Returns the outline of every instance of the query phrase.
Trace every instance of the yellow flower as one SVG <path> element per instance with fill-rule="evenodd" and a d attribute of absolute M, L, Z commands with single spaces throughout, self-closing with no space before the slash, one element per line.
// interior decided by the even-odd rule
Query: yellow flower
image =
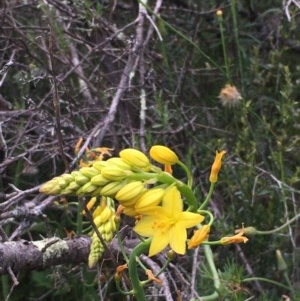
<path fill-rule="evenodd" d="M 140 236 L 152 237 L 152 240 L 149 251 L 149 256 L 156 255 L 169 245 L 173 251 L 179 254 L 185 254 L 186 248 L 187 233 L 186 229 L 195 226 L 203 221 L 204 217 L 199 214 L 183 211 L 183 202 L 179 191 L 176 186 L 171 186 L 166 192 L 163 198 L 162 205 L 150 208 L 147 212 L 143 211 L 144 215 L 134 228 L 135 233 L 136 231 Z"/>
<path fill-rule="evenodd" d="M 145 168 L 149 166 L 150 164 L 149 160 L 145 154 L 140 151 L 136 149 L 135 149 L 130 148 L 122 150 L 119 154 L 120 158 L 122 158 L 123 161 L 131 166 L 139 168 Z"/>
<path fill-rule="evenodd" d="M 171 165 L 176 164 L 179 160 L 177 155 L 169 148 L 165 146 L 159 145 L 154 145 L 156 146 L 152 146 L 150 150 L 150 155 L 152 159 L 159 163 L 167 165 Z"/>
<path fill-rule="evenodd" d="M 242 98 L 241 94 L 239 92 L 236 87 L 229 84 L 226 84 L 224 88 L 221 91 L 218 97 L 221 101 L 222 105 L 225 106 L 231 107 L 237 105 Z"/>
<path fill-rule="evenodd" d="M 203 225 L 201 228 L 195 231 L 194 230 L 194 234 L 190 240 L 189 239 L 188 245 L 188 249 L 196 248 L 199 245 L 205 240 L 208 238 L 210 230 L 210 226 L 208 225 Z"/>
<path fill-rule="evenodd" d="M 249 239 L 247 237 L 243 236 L 245 232 L 243 228 L 241 229 L 240 229 L 239 233 L 235 235 L 229 237 L 225 237 L 221 238 L 220 242 L 224 245 L 236 243 L 246 243 Z"/>
<path fill-rule="evenodd" d="M 216 151 L 216 154 L 214 162 L 212 166 L 210 175 L 209 180 L 212 183 L 216 183 L 218 179 L 218 174 L 220 170 L 222 162 L 222 158 L 223 156 L 226 152 L 227 151 L 223 150 L 219 153 L 220 152 Z"/>

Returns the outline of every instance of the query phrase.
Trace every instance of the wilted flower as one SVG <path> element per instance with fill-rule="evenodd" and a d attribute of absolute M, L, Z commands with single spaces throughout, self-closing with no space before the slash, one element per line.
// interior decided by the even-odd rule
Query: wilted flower
<path fill-rule="evenodd" d="M 224 245 L 236 243 L 246 243 L 249 239 L 247 237 L 243 236 L 244 234 L 244 228 L 240 229 L 239 233 L 235 235 L 228 237 L 222 237 L 220 241 L 222 245 L 223 244 Z"/>
<path fill-rule="evenodd" d="M 196 248 L 198 246 L 205 240 L 208 238 L 210 230 L 210 226 L 208 225 L 203 225 L 201 228 L 195 231 L 194 230 L 194 234 L 190 240 L 189 239 L 188 245 L 188 249 Z"/>
<path fill-rule="evenodd" d="M 219 153 L 220 152 L 216 151 L 216 154 L 214 162 L 211 169 L 211 173 L 209 179 L 210 182 L 212 183 L 216 183 L 218 179 L 218 174 L 220 170 L 222 162 L 222 158 L 226 152 L 227 151 L 223 150 Z"/>
<path fill-rule="evenodd" d="M 229 107 L 236 106 L 242 98 L 241 94 L 240 93 L 235 86 L 228 84 L 226 84 L 224 88 L 221 91 L 218 97 L 220 99 L 223 106 L 227 106 Z"/>

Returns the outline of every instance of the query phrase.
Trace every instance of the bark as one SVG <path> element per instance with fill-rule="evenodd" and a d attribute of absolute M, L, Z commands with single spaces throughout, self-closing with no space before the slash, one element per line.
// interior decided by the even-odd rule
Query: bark
<path fill-rule="evenodd" d="M 52 266 L 62 264 L 78 264 L 87 262 L 90 244 L 90 238 L 86 236 L 81 236 L 71 239 L 62 239 L 55 237 L 38 241 L 29 241 L 23 240 L 0 243 L 0 275 L 9 273 L 10 269 L 15 273 L 24 270 L 40 270 Z"/>

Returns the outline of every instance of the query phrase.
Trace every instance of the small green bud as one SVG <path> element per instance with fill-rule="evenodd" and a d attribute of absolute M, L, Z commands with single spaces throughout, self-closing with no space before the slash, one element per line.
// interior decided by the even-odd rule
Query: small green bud
<path fill-rule="evenodd" d="M 90 181 L 91 180 L 87 177 L 81 174 L 79 174 L 75 176 L 74 179 L 76 183 L 82 186 L 83 185 Z"/>
<path fill-rule="evenodd" d="M 108 182 L 109 184 L 109 180 L 105 178 L 104 178 L 102 174 L 99 174 L 91 178 L 90 182 L 94 185 L 99 186 L 103 186 L 107 184 Z"/>
<path fill-rule="evenodd" d="M 76 195 L 85 195 L 90 194 L 98 188 L 97 186 L 91 184 L 93 183 L 89 182 L 85 184 L 80 188 L 76 191 Z"/>
<path fill-rule="evenodd" d="M 56 195 L 60 194 L 61 190 L 61 188 L 58 183 L 56 178 L 53 179 L 45 183 L 40 187 L 39 191 L 45 194 L 52 195 Z"/>
<path fill-rule="evenodd" d="M 94 162 L 92 166 L 94 166 L 92 167 L 101 172 L 102 168 L 107 166 L 107 164 L 108 166 L 107 161 L 96 161 L 95 164 Z"/>
<path fill-rule="evenodd" d="M 280 250 L 276 250 L 276 257 L 277 261 L 278 269 L 280 272 L 286 271 L 288 268 L 286 263 L 284 259 Z"/>
<path fill-rule="evenodd" d="M 111 158 L 106 161 L 108 164 L 108 166 L 114 165 L 115 166 L 125 170 L 131 170 L 132 166 L 128 164 L 121 158 L 117 157 L 112 157 L 114 158 Z"/>
<path fill-rule="evenodd" d="M 96 169 L 92 167 L 83 167 L 79 170 L 81 174 L 89 178 L 93 178 L 91 177 L 98 175 L 100 172 Z"/>
<path fill-rule="evenodd" d="M 107 166 L 102 169 L 101 173 L 103 177 L 109 180 L 116 181 L 122 180 L 128 175 L 132 173 L 131 171 L 122 169 L 118 167 L 114 166 Z"/>
<path fill-rule="evenodd" d="M 104 186 L 101 190 L 101 195 L 107 196 L 114 197 L 117 192 L 125 185 L 125 182 L 123 181 L 113 181 Z"/>
<path fill-rule="evenodd" d="M 65 181 L 69 183 L 73 181 L 73 178 L 71 174 L 62 174 L 60 177 L 65 180 Z"/>

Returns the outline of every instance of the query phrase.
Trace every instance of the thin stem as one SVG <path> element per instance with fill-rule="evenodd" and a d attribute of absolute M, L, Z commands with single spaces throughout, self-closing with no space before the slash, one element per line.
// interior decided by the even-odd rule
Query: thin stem
<path fill-rule="evenodd" d="M 214 282 L 215 291 L 210 295 L 200 297 L 200 300 L 207 301 L 214 300 L 218 298 L 219 296 L 218 290 L 220 290 L 221 284 L 221 282 L 214 262 L 212 250 L 211 250 L 210 246 L 206 245 L 203 246 L 204 250 L 204 253 L 209 266 L 210 270 L 212 274 L 212 278 Z M 189 301 L 196 301 L 196 299 L 192 299 Z"/>
<path fill-rule="evenodd" d="M 287 286 L 283 284 L 266 278 L 258 277 L 252 277 L 250 278 L 246 278 L 241 281 L 242 282 L 259 281 L 267 282 L 283 288 L 290 290 L 290 287 Z"/>
<path fill-rule="evenodd" d="M 228 58 L 227 52 L 227 49 L 225 41 L 224 32 L 223 22 L 222 11 L 219 12 L 221 12 L 220 15 L 217 11 L 217 17 L 219 25 L 220 30 L 221 38 L 223 53 L 224 61 L 226 70 L 226 74 L 227 80 L 230 84 L 231 82 L 229 67 Z"/>
<path fill-rule="evenodd" d="M 212 195 L 214 188 L 215 183 L 211 183 L 209 191 L 204 201 L 201 205 L 198 210 L 203 210 L 207 205 Z"/>
<path fill-rule="evenodd" d="M 142 242 L 135 247 L 132 252 L 129 259 L 128 267 L 129 275 L 132 285 L 136 299 L 140 301 L 147 301 L 144 291 L 139 279 L 138 274 L 136 257 L 140 256 L 142 254 L 146 251 L 147 251 L 150 245 L 151 239 L 147 239 L 146 241 Z"/>
<path fill-rule="evenodd" d="M 255 234 L 266 235 L 272 234 L 280 231 L 286 227 L 288 226 L 295 221 L 300 217 L 300 213 L 299 213 L 287 222 L 279 227 L 274 229 L 265 231 L 255 230 Z"/>
<path fill-rule="evenodd" d="M 183 168 L 187 175 L 188 180 L 187 181 L 187 186 L 190 188 L 192 188 L 193 180 L 192 176 L 189 169 L 188 168 L 183 162 L 179 161 L 177 163 Z"/>
<path fill-rule="evenodd" d="M 237 1 L 236 0 L 232 0 L 231 3 L 231 11 L 233 22 L 234 35 L 235 43 L 236 44 L 238 57 L 239 71 L 241 79 L 243 91 L 242 91 L 244 95 L 244 83 L 243 66 L 241 54 L 239 37 L 238 30 L 238 24 L 236 10 L 237 5 Z"/>

